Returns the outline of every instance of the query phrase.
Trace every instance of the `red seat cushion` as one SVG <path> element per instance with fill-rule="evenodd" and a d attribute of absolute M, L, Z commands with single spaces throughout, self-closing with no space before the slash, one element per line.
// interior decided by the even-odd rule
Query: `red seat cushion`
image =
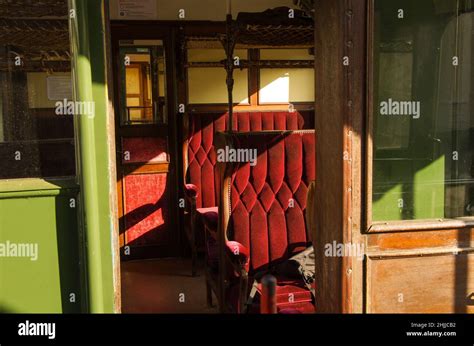
<path fill-rule="evenodd" d="M 283 305 L 295 303 L 310 302 L 312 301 L 311 293 L 306 286 L 302 280 L 295 280 L 277 277 L 277 293 L 276 291 L 277 299 L 277 305 Z"/>
<path fill-rule="evenodd" d="M 277 311 L 279 312 L 283 310 L 294 310 L 300 313 L 314 313 L 315 309 L 311 293 L 307 288 L 302 280 L 289 279 L 281 276 L 276 276 L 277 282 L 276 298 L 277 302 Z M 249 313 L 260 313 L 260 295 L 261 289 L 259 283 L 259 288 L 257 289 L 257 293 L 252 301 L 252 305 L 249 309 Z M 231 306 L 235 307 L 237 306 L 238 292 L 239 288 L 238 285 L 233 285 L 230 291 L 230 295 L 229 297 Z M 249 294 L 253 283 L 253 278 L 249 276 L 249 286 L 248 290 Z"/>

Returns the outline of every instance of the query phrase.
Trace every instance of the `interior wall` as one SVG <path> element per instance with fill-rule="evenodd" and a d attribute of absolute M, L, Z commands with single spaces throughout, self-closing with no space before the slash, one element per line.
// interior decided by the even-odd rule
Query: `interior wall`
<path fill-rule="evenodd" d="M 226 71 L 222 68 L 194 68 L 188 70 L 188 88 L 189 98 L 188 102 L 191 104 L 227 104 L 228 100 L 228 94 L 226 84 Z M 249 104 L 248 79 L 248 70 L 234 70 L 234 82 L 233 97 L 235 102 L 241 104 Z"/>
<path fill-rule="evenodd" d="M 264 104 L 298 102 L 313 102 L 315 98 L 314 81 L 314 69 L 303 69 L 276 68 L 272 69 L 260 69 L 260 80 L 259 103 Z"/>
<path fill-rule="evenodd" d="M 132 1 L 114 0 L 110 0 L 110 16 L 111 20 L 123 20 L 128 18 L 119 15 L 120 3 L 134 3 L 134 6 L 150 6 L 152 14 L 149 18 L 142 18 L 149 20 L 177 20 L 181 19 L 178 17 L 180 9 L 185 9 L 185 20 L 197 20 L 224 21 L 226 16 L 227 8 L 227 2 L 223 0 L 175 0 L 171 1 L 167 0 L 156 0 L 156 2 L 139 0 Z M 270 8 L 285 6 L 292 8 L 296 8 L 292 0 L 234 0 L 232 3 L 232 13 L 235 17 L 240 12 L 260 12 Z"/>

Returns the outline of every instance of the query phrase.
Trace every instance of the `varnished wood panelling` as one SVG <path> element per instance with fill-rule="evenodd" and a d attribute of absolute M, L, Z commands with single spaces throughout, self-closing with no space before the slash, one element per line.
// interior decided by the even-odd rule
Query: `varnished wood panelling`
<path fill-rule="evenodd" d="M 334 241 L 341 243 L 345 241 L 343 231 L 343 170 L 344 144 L 343 137 L 344 125 L 343 121 L 344 107 L 344 78 L 341 60 L 344 42 L 343 29 L 344 7 L 342 1 L 324 0 L 316 1 L 315 20 L 315 44 L 316 94 L 316 121 L 315 126 L 318 137 L 318 143 L 316 151 L 316 165 L 318 169 L 316 185 L 316 238 L 314 242 L 316 259 L 316 291 L 317 311 L 325 313 L 339 313 L 344 311 L 342 298 L 343 292 L 344 271 L 342 258 L 324 256 L 324 245 Z"/>
<path fill-rule="evenodd" d="M 373 234 L 367 236 L 369 251 L 385 251 L 409 249 L 418 249 L 429 248 L 450 247 L 455 246 L 463 248 L 470 247 L 474 247 L 474 229 L 462 229 L 458 230 L 438 230 L 411 232 L 395 233 Z"/>
<path fill-rule="evenodd" d="M 316 163 L 318 170 L 316 185 L 316 234 L 315 249 L 317 258 L 316 267 L 318 312 L 362 312 L 362 283 L 363 268 L 350 257 L 324 257 L 324 246 L 333 242 L 339 243 L 362 242 L 362 238 L 359 229 L 361 210 L 360 198 L 362 145 L 361 140 L 362 136 L 365 102 L 365 82 L 366 2 L 350 0 L 339 1 L 327 0 L 315 1 L 315 33 L 316 105 L 316 131 L 318 138 Z M 346 57 L 348 64 L 343 64 Z"/>
<path fill-rule="evenodd" d="M 367 311 L 373 313 L 459 313 L 474 312 L 474 273 L 472 269 L 474 265 L 474 253 L 465 251 L 456 255 L 452 252 L 421 256 L 422 254 L 407 256 L 383 257 L 370 257 L 367 261 Z"/>

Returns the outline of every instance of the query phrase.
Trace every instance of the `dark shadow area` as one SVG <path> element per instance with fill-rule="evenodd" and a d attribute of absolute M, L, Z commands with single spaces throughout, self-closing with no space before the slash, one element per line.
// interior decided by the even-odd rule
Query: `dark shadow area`
<path fill-rule="evenodd" d="M 4 305 L 0 305 L 0 314 L 11 314 L 16 312 L 10 308 L 9 307 Z"/>
<path fill-rule="evenodd" d="M 78 189 L 61 189 L 55 200 L 56 226 L 57 246 L 62 308 L 62 313 L 78 313 L 87 311 L 87 302 L 85 294 L 86 290 L 86 274 L 84 265 L 85 261 L 83 252 L 84 246 L 83 235 L 79 232 L 78 221 L 80 216 L 78 214 L 79 207 L 77 198 L 78 194 Z M 72 198 L 76 206 L 71 208 Z"/>

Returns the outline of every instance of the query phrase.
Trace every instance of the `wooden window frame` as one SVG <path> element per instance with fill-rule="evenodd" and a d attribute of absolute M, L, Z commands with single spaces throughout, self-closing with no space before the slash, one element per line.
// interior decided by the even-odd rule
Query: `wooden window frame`
<path fill-rule="evenodd" d="M 118 95 L 117 103 L 119 112 L 119 127 L 135 127 L 153 125 L 159 127 L 168 126 L 169 113 L 165 113 L 161 115 L 163 122 L 159 122 L 156 116 L 159 115 L 157 107 L 160 96 L 158 95 L 158 91 L 154 85 L 152 69 L 154 64 L 150 61 L 150 76 L 152 79 L 152 87 L 151 91 L 152 99 L 152 122 L 138 123 L 140 122 L 132 123 L 126 122 L 126 112 L 127 104 L 126 99 L 127 95 L 125 86 L 122 86 L 121 83 L 116 84 Z M 170 99 L 166 94 L 167 90 L 167 73 L 169 73 L 166 54 L 169 49 L 166 45 L 167 45 L 165 36 L 160 35 L 156 40 L 163 41 L 163 55 L 165 64 L 164 67 L 164 75 L 165 93 L 164 97 L 166 104 L 164 105 L 168 106 Z M 120 46 L 120 41 L 128 39 L 119 38 L 117 41 L 117 51 L 114 51 L 114 54 L 120 54 L 120 48 L 127 48 L 132 47 L 145 48 L 150 50 L 150 58 L 153 59 L 152 51 L 156 46 L 144 44 L 145 45 L 129 46 Z M 122 77 L 121 72 L 125 73 L 125 69 L 122 70 L 122 66 L 118 66 L 121 68 L 116 72 L 116 77 L 119 82 Z M 157 71 L 157 84 L 159 77 L 159 71 Z M 122 99 L 122 93 L 124 94 L 125 100 Z"/>
<path fill-rule="evenodd" d="M 288 111 L 290 105 L 293 105 L 295 110 L 305 111 L 306 110 L 314 110 L 314 101 L 308 102 L 271 103 L 260 104 L 259 97 L 260 75 L 260 69 L 265 67 L 260 67 L 260 48 L 242 48 L 248 50 L 247 60 L 240 60 L 243 64 L 243 68 L 248 70 L 248 94 L 249 104 L 238 104 L 234 103 L 233 111 Z M 213 111 L 218 112 L 227 110 L 228 106 L 226 103 L 199 104 L 189 103 L 188 69 L 194 67 L 198 67 L 201 63 L 197 62 L 193 62 L 191 65 L 186 67 L 186 101 L 190 108 L 193 112 L 208 111 Z M 214 67 L 218 66 L 218 63 L 203 63 L 201 67 Z M 300 67 L 285 66 L 284 65 L 275 67 L 300 68 Z M 223 67 L 220 63 L 219 65 Z"/>
<path fill-rule="evenodd" d="M 367 107 L 366 118 L 367 130 L 365 136 L 366 152 L 364 156 L 366 161 L 365 165 L 366 169 L 365 178 L 365 212 L 363 225 L 366 233 L 379 233 L 399 231 L 434 230 L 470 228 L 474 226 L 474 217 L 462 217 L 454 218 L 401 220 L 393 221 L 373 221 L 372 217 L 373 213 L 372 205 L 373 189 L 373 140 L 374 130 L 373 126 L 374 116 L 374 67 L 375 19 L 375 0 L 369 0 L 367 10 L 368 25 L 367 32 Z"/>

